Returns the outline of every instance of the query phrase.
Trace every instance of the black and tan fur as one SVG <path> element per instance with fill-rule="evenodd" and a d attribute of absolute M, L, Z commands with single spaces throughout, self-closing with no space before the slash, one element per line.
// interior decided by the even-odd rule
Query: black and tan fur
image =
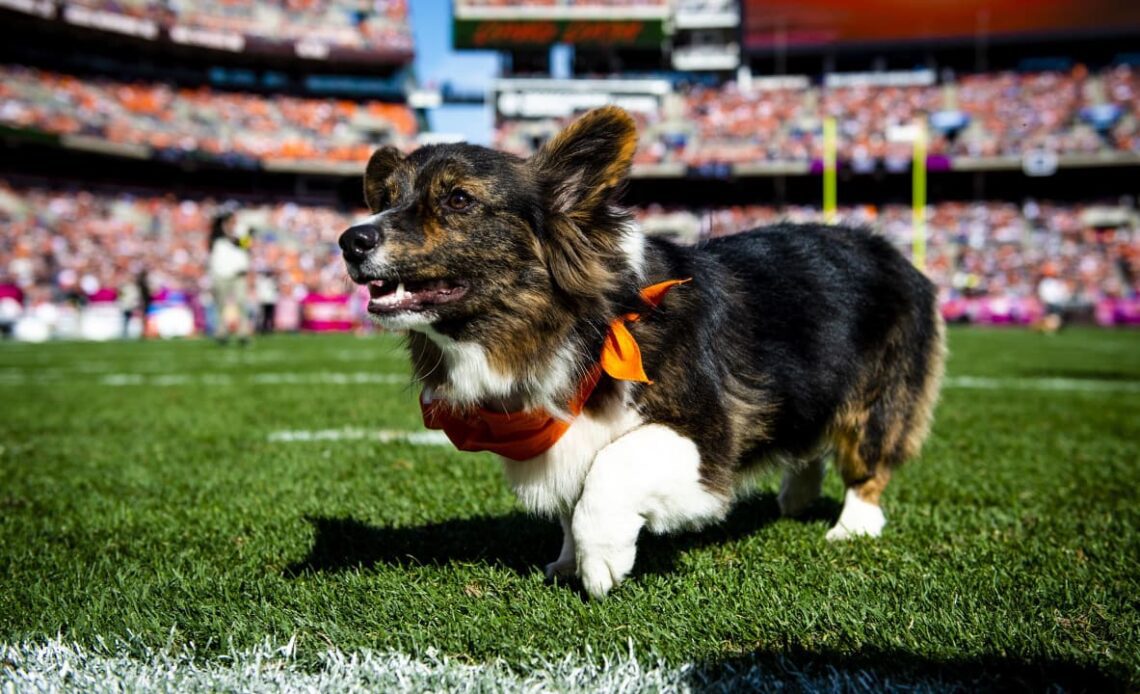
<path fill-rule="evenodd" d="M 586 417 L 630 411 L 642 425 L 658 425 L 696 443 L 702 491 L 726 501 L 755 467 L 782 462 L 795 467 L 833 452 L 845 484 L 858 498 L 876 508 L 893 469 L 917 454 L 931 422 L 943 366 L 944 338 L 933 285 L 884 239 L 862 230 L 814 225 L 777 225 L 687 248 L 637 235 L 630 214 L 617 203 L 637 141 L 634 123 L 622 110 L 607 107 L 585 115 L 528 160 L 470 145 L 429 145 L 405 157 L 390 149 L 379 150 L 369 163 L 364 187 L 388 269 L 403 278 L 462 280 L 469 292 L 462 300 L 438 307 L 429 326 L 410 326 L 409 345 L 417 379 L 463 406 L 477 404 L 502 409 L 546 408 L 557 413 L 571 399 L 581 376 L 597 363 L 607 325 L 617 315 L 642 309 L 639 288 L 668 279 L 693 278 L 668 294 L 662 305 L 631 326 L 653 385 L 618 383 L 605 376 L 586 406 Z M 502 387 L 481 392 L 453 388 L 450 344 L 479 344 Z M 362 284 L 378 276 L 362 254 L 345 251 L 351 277 Z M 569 536 L 576 499 L 568 499 L 569 509 L 534 508 L 562 516 Z M 456 209 L 451 200 L 474 201 Z"/>

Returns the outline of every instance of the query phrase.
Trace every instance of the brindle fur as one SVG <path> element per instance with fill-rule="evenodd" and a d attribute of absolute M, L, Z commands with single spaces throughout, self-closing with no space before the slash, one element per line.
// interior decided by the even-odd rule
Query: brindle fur
<path fill-rule="evenodd" d="M 816 225 L 776 225 L 686 248 L 658 239 L 648 239 L 638 268 L 621 244 L 630 232 L 631 216 L 617 204 L 637 140 L 632 118 L 617 108 L 605 108 L 586 115 L 528 160 L 466 144 L 425 146 L 405 158 L 389 148 L 378 151 L 368 165 L 364 192 L 373 212 L 392 210 L 384 226 L 385 251 L 413 276 L 463 278 L 474 288 L 467 299 L 444 307 L 431 329 L 444 336 L 483 345 L 491 365 L 518 385 L 507 401 L 523 407 L 557 407 L 571 398 L 579 377 L 597 362 L 607 324 L 620 313 L 646 310 L 638 296 L 640 287 L 673 278 L 693 278 L 670 292 L 660 307 L 630 326 L 653 384 L 619 388 L 605 376 L 586 407 L 597 412 L 619 397 L 628 397 L 646 423 L 664 424 L 697 443 L 704 485 L 725 496 L 755 467 L 774 460 L 810 460 L 831 449 L 846 484 L 875 505 L 894 468 L 917 454 L 929 428 L 944 363 L 944 334 L 933 285 L 885 240 L 864 230 Z M 427 336 L 413 332 L 408 339 L 417 379 L 444 388 L 449 370 L 440 350 Z M 571 355 L 570 377 L 539 398 L 559 355 Z M 457 187 L 474 196 L 478 203 L 464 212 L 447 211 L 442 200 Z"/>

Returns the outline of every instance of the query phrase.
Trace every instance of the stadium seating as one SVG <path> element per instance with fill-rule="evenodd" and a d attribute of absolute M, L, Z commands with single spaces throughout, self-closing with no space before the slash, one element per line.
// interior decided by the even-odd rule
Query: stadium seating
<path fill-rule="evenodd" d="M 892 130 L 926 117 L 931 124 L 928 154 L 949 157 L 1016 157 L 1042 150 L 1062 155 L 1140 154 L 1140 69 L 1122 66 L 1091 75 L 1084 71 L 966 75 L 933 87 L 865 86 L 747 89 L 731 82 L 718 87 L 690 86 L 668 96 L 662 111 L 637 115 L 642 137 L 635 161 L 640 164 L 679 163 L 693 168 L 711 164 L 763 164 L 818 161 L 822 156 L 821 122 L 826 115 L 838 120 L 838 157 L 857 170 L 883 164 L 889 169 L 906 169 L 911 157 L 910 145 L 892 136 Z M 116 143 L 145 145 L 158 150 L 200 153 L 239 164 L 243 161 L 284 161 L 363 162 L 379 141 L 409 148 L 417 131 L 414 115 L 405 105 L 259 95 L 87 79 L 23 67 L 0 66 L 0 124 L 58 134 L 95 136 Z M 524 156 L 565 123 L 557 119 L 517 120 L 501 118 L 495 133 L 495 146 Z"/>
<path fill-rule="evenodd" d="M 795 88 L 743 88 L 732 81 L 718 87 L 694 86 L 682 89 L 660 113 L 644 118 L 639 163 L 681 163 L 693 167 L 715 162 L 748 163 L 813 161 L 822 158 L 821 120 L 827 115 L 836 118 L 838 126 L 838 157 L 857 168 L 880 161 L 905 167 L 911 156 L 910 144 L 891 137 L 892 129 L 926 118 L 930 125 L 929 154 L 959 157 L 1020 156 L 1039 149 L 1062 155 L 1119 152 L 1140 154 L 1140 69 L 1123 65 L 1091 75 L 1080 67 L 1070 72 L 1004 73 L 968 75 L 931 86 L 859 86 Z M 556 120 L 526 121 L 502 119 L 496 133 L 496 145 L 523 155 L 565 123 Z"/>
<path fill-rule="evenodd" d="M 164 288 L 190 292 L 204 291 L 210 222 L 219 205 L 218 201 L 48 191 L 40 189 L 17 190 L 0 183 L 0 283 L 14 283 L 33 295 L 46 293 L 54 299 L 83 299 L 104 290 L 116 291 L 146 268 L 155 289 Z M 346 279 L 335 240 L 354 215 L 330 209 L 289 204 L 247 206 L 241 212 L 240 225 L 256 233 L 254 265 L 257 270 L 273 270 L 284 294 L 345 293 Z"/>
<path fill-rule="evenodd" d="M 233 162 L 240 161 L 308 160 L 364 162 L 381 141 L 407 148 L 417 132 L 413 113 L 403 104 L 343 101 L 278 96 L 267 98 L 253 94 L 222 92 L 207 88 L 179 89 L 163 84 L 125 83 L 86 79 L 26 67 L 0 66 L 0 125 L 64 135 L 87 135 L 122 144 L 148 146 L 160 151 L 195 152 Z"/>
<path fill-rule="evenodd" d="M 1089 308 L 1104 298 L 1133 297 L 1140 293 L 1140 218 L 1135 211 L 1116 207 L 1054 205 L 1030 201 L 1019 207 L 1010 203 L 991 202 L 977 203 L 945 202 L 930 206 L 927 213 L 927 273 L 941 289 L 944 300 L 958 296 L 1035 297 L 1038 283 L 1045 276 L 1058 277 L 1068 284 L 1071 304 Z M 819 208 L 793 207 L 780 210 L 765 206 L 742 206 L 709 210 L 699 214 L 655 209 L 640 211 L 641 224 L 664 233 L 697 229 L 699 234 L 717 237 L 784 220 L 823 221 Z M 912 209 L 906 206 L 840 208 L 838 215 L 842 221 L 876 229 L 909 253 L 912 237 Z M 670 223 L 661 225 L 656 218 L 669 215 Z"/>
<path fill-rule="evenodd" d="M 90 9 L 148 19 L 164 24 L 176 24 L 186 27 L 228 32 L 278 41 L 310 39 L 334 45 L 355 48 L 383 47 L 387 49 L 411 50 L 412 44 L 406 0 L 381 0 L 374 2 L 354 2 L 350 0 L 291 0 L 279 3 L 258 3 L 241 0 L 175 0 L 171 2 L 155 0 L 79 0 L 73 3 Z"/>

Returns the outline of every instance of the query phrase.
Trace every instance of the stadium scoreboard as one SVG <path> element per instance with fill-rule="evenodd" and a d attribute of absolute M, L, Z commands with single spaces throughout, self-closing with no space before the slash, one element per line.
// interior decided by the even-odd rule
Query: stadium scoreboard
<path fill-rule="evenodd" d="M 614 8 L 567 6 L 530 6 L 490 7 L 471 4 L 458 0 L 454 5 L 453 44 L 458 49 L 503 49 L 545 47 L 555 44 L 598 45 L 651 48 L 660 46 L 669 32 L 670 7 L 664 3 Z"/>

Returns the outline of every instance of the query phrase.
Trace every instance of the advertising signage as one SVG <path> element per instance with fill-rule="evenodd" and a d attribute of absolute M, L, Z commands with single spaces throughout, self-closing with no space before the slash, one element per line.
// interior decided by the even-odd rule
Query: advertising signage
<path fill-rule="evenodd" d="M 619 46 L 658 46 L 664 38 L 664 21 L 660 19 L 546 19 L 524 20 L 498 19 L 457 19 L 454 23 L 454 44 L 456 48 L 507 49 L 519 47 L 544 46 L 559 43 L 579 45 L 601 44 Z"/>

